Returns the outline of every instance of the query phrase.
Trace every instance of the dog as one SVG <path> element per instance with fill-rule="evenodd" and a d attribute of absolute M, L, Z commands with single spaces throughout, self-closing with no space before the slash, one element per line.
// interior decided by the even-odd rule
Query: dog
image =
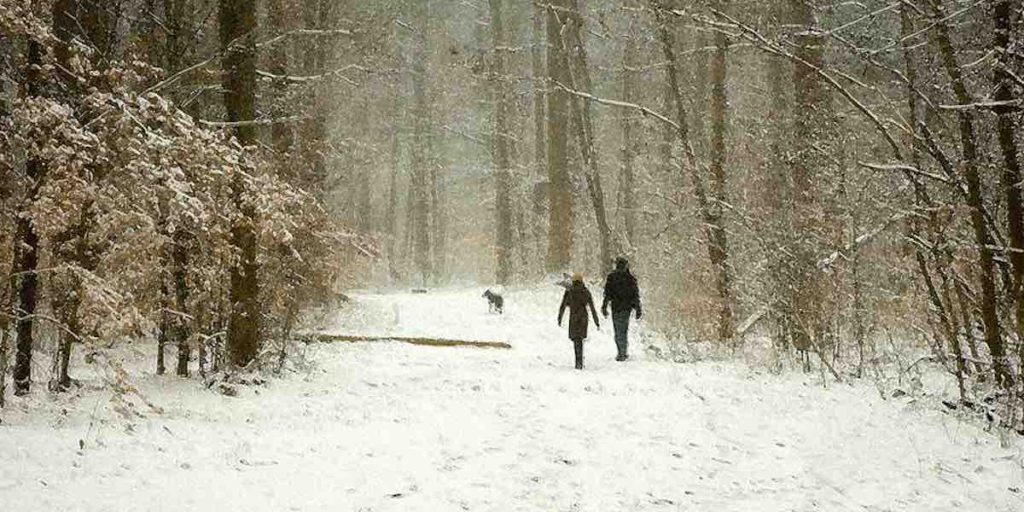
<path fill-rule="evenodd" d="M 489 289 L 484 292 L 482 296 L 488 300 L 488 311 L 492 313 L 496 312 L 499 314 L 503 314 L 503 307 L 504 301 L 502 295 L 493 292 Z"/>

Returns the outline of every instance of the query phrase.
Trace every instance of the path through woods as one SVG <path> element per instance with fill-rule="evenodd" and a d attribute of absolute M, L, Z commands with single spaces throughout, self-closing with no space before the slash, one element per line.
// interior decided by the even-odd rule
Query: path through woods
<path fill-rule="evenodd" d="M 426 294 L 360 295 L 331 321 L 327 333 L 421 336 L 509 341 L 513 349 L 444 348 L 392 343 L 328 343 L 308 346 L 317 370 L 247 389 L 234 399 L 202 390 L 199 383 L 170 377 L 138 377 L 143 391 L 166 412 L 132 422 L 131 429 L 108 409 L 109 392 L 90 382 L 80 395 L 45 416 L 39 404 L 16 403 L 0 429 L 0 510 L 395 510 L 828 510 L 968 510 L 1007 511 L 1024 509 L 1024 489 L 1019 448 L 1001 449 L 995 437 L 925 407 L 916 408 L 906 400 L 883 401 L 870 385 L 821 387 L 815 375 L 766 376 L 726 363 L 676 364 L 652 360 L 636 349 L 636 360 L 616 364 L 608 325 L 587 346 L 588 369 L 582 373 L 571 370 L 571 346 L 555 323 L 558 288 L 507 293 L 505 316 L 490 315 L 477 289 Z"/>

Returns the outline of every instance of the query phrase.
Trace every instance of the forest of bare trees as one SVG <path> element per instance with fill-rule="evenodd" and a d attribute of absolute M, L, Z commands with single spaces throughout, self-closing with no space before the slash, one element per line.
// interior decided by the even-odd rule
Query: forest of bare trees
<path fill-rule="evenodd" d="M 773 370 L 813 365 L 837 380 L 873 378 L 894 365 L 901 374 L 916 361 L 945 369 L 958 386 L 949 406 L 988 412 L 1003 425 L 1021 429 L 1024 418 L 1024 205 L 1020 155 L 1024 61 L 1024 14 L 1020 0 L 619 0 L 378 0 L 0 0 L 0 390 L 8 380 L 21 395 L 41 381 L 57 392 L 72 387 L 77 350 L 102 364 L 104 351 L 118 344 L 156 344 L 155 371 L 188 375 L 281 367 L 305 312 L 357 286 L 434 287 L 472 283 L 521 286 L 577 271 L 598 280 L 618 255 L 628 257 L 644 286 L 646 323 L 677 342 L 676 355 L 753 358 Z"/>

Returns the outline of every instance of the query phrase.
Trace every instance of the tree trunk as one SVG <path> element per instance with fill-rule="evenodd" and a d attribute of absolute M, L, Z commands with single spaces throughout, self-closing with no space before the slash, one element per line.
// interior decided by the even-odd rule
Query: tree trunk
<path fill-rule="evenodd" d="M 429 189 L 430 172 L 427 150 L 430 111 L 427 88 L 428 51 L 427 53 L 430 1 L 424 0 L 414 7 L 415 17 L 412 76 L 413 92 L 413 131 L 411 153 L 412 176 L 410 195 L 410 216 L 413 241 L 413 257 L 421 285 L 426 285 L 434 275 L 431 260 L 430 204 L 431 194 Z"/>
<path fill-rule="evenodd" d="M 168 284 L 164 282 L 165 306 L 173 308 L 175 312 L 172 316 L 165 312 L 162 319 L 158 341 L 158 375 L 165 372 L 164 351 L 167 342 L 175 344 L 178 352 L 176 371 L 178 376 L 188 376 L 188 362 L 190 354 L 187 320 L 180 316 L 188 311 L 187 266 L 188 259 L 185 246 L 191 236 L 179 225 L 173 234 L 165 233 L 168 237 L 166 265 L 171 278 L 172 292 Z M 169 73 L 181 71 L 183 61 L 191 50 L 191 32 L 188 0 L 163 0 L 166 31 L 165 66 Z M 276 124 L 272 127 L 275 150 L 286 151 L 290 142 L 282 142 L 289 134 L 290 126 Z M 277 74 L 287 74 L 287 53 L 276 48 L 277 53 L 271 55 L 271 72 Z M 270 7 L 270 17 L 275 21 L 279 19 L 283 0 L 275 0 Z"/>
<path fill-rule="evenodd" d="M 192 29 L 189 25 L 189 20 L 187 16 L 188 0 L 163 0 L 164 18 L 164 27 L 166 34 L 164 57 L 164 65 L 167 72 L 172 73 L 181 70 L 183 60 L 186 56 L 189 44 L 190 33 Z"/>
<path fill-rule="evenodd" d="M 69 374 L 70 357 L 72 350 L 73 343 L 79 340 L 81 329 L 79 321 L 79 312 L 81 301 L 79 294 L 80 285 L 67 292 L 70 297 L 61 309 L 62 313 L 61 317 L 65 327 L 60 333 L 58 339 L 58 349 L 54 355 L 54 363 L 48 389 L 52 392 L 62 392 L 68 390 L 72 384 Z"/>
<path fill-rule="evenodd" d="M 770 302 L 772 312 L 774 345 L 780 350 L 788 350 L 791 340 L 793 318 L 790 289 L 794 274 L 791 259 L 787 256 L 792 242 L 792 187 L 788 156 L 791 137 L 790 106 L 788 89 L 792 74 L 792 66 L 789 60 L 772 54 L 766 54 L 766 70 L 770 100 L 767 123 L 769 130 L 766 185 L 762 191 L 768 214 L 766 233 L 770 244 L 769 258 Z M 777 0 L 769 3 L 768 18 L 775 27 L 781 26 L 786 19 L 786 4 Z"/>
<path fill-rule="evenodd" d="M 200 336 L 197 336 L 197 367 L 199 375 L 204 378 L 207 374 L 207 365 L 208 353 L 207 349 L 208 343 L 208 339 L 205 333 L 214 333 L 212 317 L 211 312 L 212 308 L 208 304 L 200 302 L 197 306 L 195 313 L 196 323 Z"/>
<path fill-rule="evenodd" d="M 954 282 L 944 285 L 948 288 L 952 288 L 956 297 L 961 319 L 960 323 L 964 332 L 963 337 L 971 355 L 972 359 L 976 361 L 975 366 L 979 375 L 985 375 L 985 369 L 981 362 L 974 332 L 976 322 L 972 314 L 973 307 L 967 293 L 966 287 L 962 280 L 954 276 L 947 279 Z"/>
<path fill-rule="evenodd" d="M 716 31 L 714 36 L 715 48 L 711 61 L 710 71 L 712 88 L 710 113 L 711 123 L 711 164 L 710 168 L 712 201 L 709 205 L 713 221 L 709 227 L 711 231 L 709 243 L 709 258 L 713 268 L 719 303 L 718 336 L 721 341 L 730 343 L 733 338 L 733 325 L 731 277 L 729 268 L 727 234 L 723 220 L 724 206 L 727 202 L 726 179 L 726 135 L 728 120 L 728 100 L 726 91 L 728 39 L 724 32 Z M 722 1 L 715 1 L 717 8 L 722 9 Z"/>
<path fill-rule="evenodd" d="M 657 169 L 663 179 L 668 183 L 678 184 L 679 189 L 683 187 L 686 177 L 678 172 L 680 168 L 680 163 L 676 161 L 675 149 L 679 146 L 678 139 L 678 129 L 665 123 L 657 132 L 658 137 L 656 150 L 657 158 Z M 672 81 L 667 78 L 668 71 L 666 71 L 666 79 L 662 81 L 659 97 L 661 104 L 660 109 L 670 117 L 675 117 L 675 92 L 672 88 Z M 661 29 L 657 27 L 654 42 L 664 44 Z M 674 44 L 675 40 L 674 35 L 668 34 L 670 43 Z M 678 182 L 674 182 L 673 178 L 679 178 Z M 672 30 L 671 26 L 664 29 Z"/>
<path fill-rule="evenodd" d="M 510 135 L 509 117 L 510 113 L 510 97 L 507 84 L 507 54 L 502 6 L 503 0 L 489 0 L 491 16 L 490 24 L 492 35 L 492 67 L 491 72 L 493 111 L 491 145 L 495 184 L 496 233 L 495 242 L 496 264 L 496 282 L 500 285 L 509 285 L 513 272 L 512 254 L 513 250 L 513 233 L 511 204 L 510 147 L 508 139 Z"/>
<path fill-rule="evenodd" d="M 327 123 L 330 100 L 330 92 L 324 84 L 316 84 L 310 92 L 312 104 L 308 113 L 309 119 L 302 122 L 300 129 L 305 159 L 310 171 L 304 180 L 306 189 L 322 199 L 326 197 L 328 186 L 328 169 L 327 165 L 328 135 Z M 315 75 L 328 72 L 327 67 L 333 54 L 332 35 L 309 37 L 311 47 L 304 48 L 303 71 L 308 75 Z M 306 29 L 315 31 L 333 28 L 336 7 L 332 0 L 303 0 L 302 9 L 303 22 Z"/>
<path fill-rule="evenodd" d="M 254 205 L 245 199 L 245 183 L 241 173 L 236 173 L 231 185 L 233 199 L 242 216 L 232 228 L 232 243 L 240 252 L 240 259 L 231 269 L 230 297 L 231 307 L 227 344 L 231 362 L 235 367 L 244 368 L 252 362 L 259 352 L 260 340 L 259 265 L 258 261 L 257 216 Z M 223 52 L 223 77 L 224 99 L 228 121 L 233 122 L 251 121 L 255 119 L 256 95 L 256 63 L 255 32 L 257 28 L 255 0 L 220 0 L 219 18 L 221 47 Z M 257 144 L 257 128 L 253 125 L 244 124 L 235 127 L 235 135 L 241 145 L 246 147 Z"/>
<path fill-rule="evenodd" d="M 173 307 L 173 299 L 167 274 L 171 271 L 172 265 L 170 256 L 171 242 L 167 241 L 162 248 L 159 260 L 161 270 L 158 274 L 160 283 L 160 305 L 157 337 L 156 374 L 163 375 L 166 371 L 165 356 L 167 343 L 170 336 L 171 325 L 170 316 L 170 311 Z M 169 238 L 167 219 L 168 202 L 166 196 L 158 198 L 158 207 L 157 230 L 164 238 Z"/>
<path fill-rule="evenodd" d="M 189 377 L 189 364 L 191 353 L 190 341 L 192 320 L 184 316 L 188 311 L 189 289 L 187 280 L 188 252 L 184 235 L 178 236 L 179 230 L 174 238 L 172 253 L 172 277 L 175 293 L 175 304 L 176 308 L 174 328 L 171 332 L 173 336 L 172 340 L 177 346 L 177 357 L 176 374 L 181 377 Z"/>
<path fill-rule="evenodd" d="M 910 237 L 913 241 L 917 268 L 926 286 L 930 302 L 935 309 L 941 333 L 946 339 L 946 343 L 958 359 L 955 368 L 959 383 L 970 370 L 966 367 L 959 336 L 960 330 L 959 320 L 956 316 L 947 270 L 954 258 L 950 252 L 926 184 L 915 174 L 908 172 L 904 175 L 913 187 L 915 207 L 923 211 L 928 211 L 927 222 L 922 222 L 919 216 L 914 215 L 909 224 Z M 918 67 L 913 46 L 906 45 L 902 50 L 906 77 L 907 119 L 911 132 L 908 143 L 911 163 L 915 168 L 922 169 L 920 137 L 920 108 L 918 104 Z M 907 4 L 900 6 L 901 38 L 909 38 L 916 31 Z M 929 266 L 927 255 L 917 240 L 922 240 L 928 235 L 928 242 L 931 247 L 932 267 Z M 939 278 L 940 288 L 934 285 L 933 272 Z"/>
<path fill-rule="evenodd" d="M 1003 160 L 1002 186 L 1007 201 L 1007 222 L 1010 246 L 1009 258 L 1012 264 L 1012 301 L 1018 339 L 1024 340 L 1024 202 L 1021 190 L 1022 173 L 1016 143 L 1016 124 L 1019 113 L 1007 106 L 996 107 L 998 138 Z M 998 55 L 994 75 L 994 101 L 1008 103 L 1014 100 L 1014 78 L 1012 68 L 1011 29 L 1020 22 L 1021 4 L 1020 0 L 996 0 L 993 10 L 995 29 L 994 49 Z M 1018 18 L 1014 21 L 1012 13 L 1017 13 Z"/>
<path fill-rule="evenodd" d="M 389 276 L 393 283 L 399 278 L 398 263 L 398 218 L 397 214 L 398 202 L 398 185 L 401 157 L 400 118 L 399 94 L 395 94 L 392 100 L 393 108 L 389 133 L 391 145 L 391 172 L 388 191 L 388 205 L 385 214 L 385 226 L 388 236 L 387 244 L 388 266 Z"/>
<path fill-rule="evenodd" d="M 415 250 L 415 232 L 417 225 L 416 219 L 417 209 L 416 200 L 417 184 L 417 176 L 414 167 L 413 137 L 410 137 L 408 144 L 409 146 L 409 178 L 405 192 L 405 231 L 403 235 L 403 247 L 404 245 L 402 265 L 410 269 L 410 277 L 416 274 L 414 256 Z M 412 132 L 415 133 L 415 121 L 413 121 Z"/>
<path fill-rule="evenodd" d="M 61 392 L 69 389 L 71 382 L 69 375 L 70 356 L 73 344 L 83 339 L 79 315 L 82 298 L 85 293 L 84 285 L 77 272 L 69 272 L 69 283 L 64 289 L 56 290 L 51 301 L 51 305 L 61 322 L 63 327 L 57 339 L 58 348 L 54 356 L 49 388 L 53 392 Z M 99 264 L 98 254 L 101 250 L 90 242 L 88 235 L 95 228 L 96 214 L 93 201 L 88 201 L 82 208 L 77 221 L 66 231 L 53 238 L 50 242 L 52 259 L 73 265 L 86 272 L 94 272 Z M 102 181 L 103 170 L 94 170 L 97 180 Z"/>
<path fill-rule="evenodd" d="M 15 314 L 14 303 L 18 288 L 16 279 L 10 277 L 3 290 L 3 300 L 0 304 L 0 408 L 4 408 L 7 385 L 7 371 L 9 367 L 9 363 L 11 324 Z M 12 254 L 11 269 L 16 268 L 19 257 L 18 250 L 19 240 L 15 239 Z M 4 111 L 1 115 L 8 115 Z M 11 317 L 6 316 L 10 313 Z"/>
<path fill-rule="evenodd" d="M 999 322 L 998 301 L 995 279 L 994 241 L 986 223 L 982 185 L 979 167 L 980 162 L 974 116 L 972 109 L 964 108 L 957 111 L 959 131 L 962 151 L 964 176 L 967 186 L 967 199 L 975 241 L 978 246 L 978 271 L 981 284 L 981 295 L 980 306 L 985 339 L 993 360 L 994 373 L 998 383 L 1008 389 L 1012 384 L 1012 376 L 1009 371 Z M 932 6 L 935 12 L 935 35 L 941 55 L 943 65 L 951 81 L 956 100 L 962 105 L 971 105 L 973 100 L 966 87 L 950 36 L 944 6 L 937 0 L 932 0 Z"/>
<path fill-rule="evenodd" d="M 271 141 L 273 149 L 281 160 L 280 170 L 284 171 L 293 167 L 288 162 L 288 156 L 294 143 L 293 127 L 291 123 L 274 123 L 271 127 Z M 278 34 L 283 34 L 291 29 L 289 6 L 290 0 L 269 0 L 268 11 L 269 22 L 273 31 Z M 279 76 L 288 76 L 290 68 L 288 49 L 288 44 L 278 44 L 271 47 L 268 57 L 268 68 L 270 73 Z M 287 91 L 288 85 L 284 80 L 274 82 L 273 96 L 282 102 Z M 182 0 L 165 0 L 181 3 Z"/>
<path fill-rule="evenodd" d="M 546 175 L 547 152 L 546 147 L 546 112 L 545 107 L 547 91 L 545 61 L 546 34 L 545 29 L 545 8 L 535 3 L 533 7 L 532 27 L 531 61 L 533 96 L 533 171 L 531 175 L 530 190 L 533 212 L 533 246 L 539 255 L 543 249 L 545 232 L 542 220 L 548 207 L 546 190 L 540 189 L 542 177 Z"/>
<path fill-rule="evenodd" d="M 375 177 L 371 170 L 368 166 L 360 173 L 358 187 L 353 187 L 358 193 L 355 203 L 358 209 L 359 228 L 361 232 L 366 233 L 374 232 L 375 226 L 375 221 L 373 213 L 373 191 L 372 184 Z"/>
<path fill-rule="evenodd" d="M 154 5 L 158 2 L 163 3 L 163 24 L 155 20 L 149 30 L 159 33 L 164 31 L 165 37 L 161 58 L 153 61 L 162 63 L 165 70 L 169 75 L 182 71 L 185 66 L 191 64 L 196 52 L 199 34 L 196 30 L 197 17 L 195 0 L 146 0 Z M 186 74 L 177 80 L 179 87 L 165 89 L 162 93 L 175 101 L 177 107 L 195 117 L 200 117 L 209 102 L 201 100 L 203 97 L 190 92 L 188 85 L 199 85 L 195 79 Z"/>
<path fill-rule="evenodd" d="M 34 317 L 36 313 L 38 278 L 36 273 L 38 262 L 39 239 L 31 217 L 21 215 L 17 219 L 15 238 L 19 242 L 17 263 L 14 270 L 18 277 L 18 302 L 15 349 L 15 364 L 13 373 L 14 391 L 16 395 L 25 395 L 30 391 L 32 358 Z M 28 42 L 26 69 L 27 96 L 36 97 L 41 95 L 44 81 L 38 70 L 42 63 L 43 49 L 39 43 L 32 40 Z M 26 175 L 30 182 L 28 195 L 24 210 L 37 200 L 45 171 L 44 164 L 38 159 L 32 156 L 26 163 Z"/>
<path fill-rule="evenodd" d="M 0 326 L 0 410 L 5 406 L 5 400 L 7 385 L 8 354 L 9 350 L 9 329 L 5 323 Z"/>
<path fill-rule="evenodd" d="M 166 278 L 161 276 L 161 295 L 164 299 L 160 313 L 160 320 L 158 326 L 157 342 L 156 365 L 156 374 L 161 375 L 165 374 L 166 370 L 165 356 L 170 327 L 168 317 L 168 312 L 164 310 L 170 305 L 167 301 L 170 295 L 168 288 L 165 282 Z"/>
<path fill-rule="evenodd" d="M 612 235 L 607 216 L 597 153 L 594 142 L 594 134 L 592 116 L 590 103 L 574 95 L 570 99 L 573 126 L 577 135 L 577 145 L 584 170 L 584 176 L 594 212 L 598 233 L 601 260 L 600 269 L 602 274 L 610 273 L 612 265 Z M 582 38 L 583 20 L 577 0 L 571 0 L 571 12 L 566 23 L 566 30 L 561 42 L 569 60 L 568 74 L 569 82 L 565 86 L 588 94 L 594 91 L 590 77 L 585 43 Z"/>
<path fill-rule="evenodd" d="M 432 282 L 436 284 L 443 284 L 447 271 L 447 255 L 446 251 L 447 221 L 446 198 L 442 187 L 444 166 L 440 160 L 436 145 L 437 137 L 437 131 L 431 128 L 433 125 L 432 121 L 427 124 L 428 129 L 426 158 L 430 169 L 428 188 L 430 192 L 430 203 L 429 208 L 432 231 L 431 235 L 433 263 L 431 268 L 432 272 Z M 433 120 L 432 116 L 427 118 Z"/>
<path fill-rule="evenodd" d="M 675 109 L 677 135 L 684 157 L 681 167 L 684 175 L 688 175 L 693 186 L 705 231 L 710 262 L 714 268 L 723 268 L 725 263 L 723 252 L 716 239 L 724 242 L 724 232 L 720 227 L 720 216 L 713 211 L 698 166 L 691 140 L 686 105 L 681 89 L 679 77 L 679 61 L 675 49 L 675 34 L 669 29 L 663 5 L 659 1 L 654 0 L 658 36 L 666 59 L 666 74 Z M 728 278 L 716 282 L 719 304 L 719 333 L 723 342 L 732 340 L 731 313 L 731 299 L 728 295 Z M 723 326 L 728 326 L 727 333 L 722 332 Z M 724 194 L 724 173 L 721 188 Z M 724 62 L 722 72 L 724 82 Z M 724 125 L 724 109 L 722 120 Z"/>
<path fill-rule="evenodd" d="M 711 104 L 708 92 L 710 69 L 708 35 L 704 29 L 691 29 L 693 46 L 689 58 L 682 58 L 678 65 L 681 73 L 686 72 L 692 83 L 686 84 L 681 82 L 680 87 L 689 86 L 689 90 L 683 93 L 684 99 L 688 100 L 691 125 L 690 132 L 691 143 L 694 147 L 697 155 L 703 158 L 708 155 L 707 141 L 709 140 L 706 120 L 710 115 L 708 108 Z M 684 68 L 687 64 L 690 68 L 688 70 Z M 685 30 L 680 33 L 686 35 Z"/>
<path fill-rule="evenodd" d="M 621 164 L 618 183 L 618 211 L 626 242 L 631 251 L 637 246 L 636 232 L 635 175 L 635 163 L 638 150 L 636 138 L 637 125 L 633 111 L 623 110 L 620 117 L 622 138 Z M 635 33 L 637 22 L 635 17 L 630 17 L 630 26 L 624 44 L 621 77 L 622 100 L 631 103 L 637 103 L 637 92 L 639 88 L 637 84 L 638 46 Z"/>
<path fill-rule="evenodd" d="M 567 132 L 570 113 L 569 94 L 558 88 L 558 84 L 565 85 L 569 83 L 569 59 L 561 40 L 563 26 L 567 20 L 570 0 L 553 0 L 547 10 L 546 16 L 548 89 L 547 94 L 547 156 L 549 223 L 546 268 L 549 273 L 567 270 L 571 262 L 573 239 L 573 187 L 569 168 Z"/>
<path fill-rule="evenodd" d="M 78 0 L 59 0 L 52 5 L 53 29 L 59 40 L 56 45 L 56 55 L 59 69 L 66 70 L 74 69 L 70 48 L 74 40 L 88 44 L 95 50 L 92 60 L 97 69 L 104 69 L 112 58 L 117 42 L 117 26 L 120 15 L 120 5 L 106 5 Z M 58 347 L 54 356 L 49 388 L 53 392 L 65 391 L 70 388 L 69 365 L 73 344 L 82 339 L 79 311 L 85 291 L 78 273 L 70 272 L 68 289 L 57 292 L 64 297 L 53 301 L 54 309 L 64 325 L 58 339 Z M 66 230 L 50 241 L 51 253 L 54 260 L 66 262 L 88 272 L 94 272 L 99 264 L 98 255 L 102 249 L 89 240 L 89 235 L 95 227 L 96 219 L 95 203 L 90 199 L 81 208 L 77 221 Z M 84 91 L 78 77 L 62 74 L 61 81 L 68 103 L 76 105 Z M 89 169 L 97 182 L 102 182 L 105 171 L 101 166 Z M 83 113 L 77 112 L 77 116 L 81 118 Z"/>
<path fill-rule="evenodd" d="M 834 122 L 830 96 L 823 86 L 821 78 L 813 69 L 824 67 L 825 39 L 819 31 L 814 14 L 816 6 L 805 0 L 790 0 L 791 22 L 797 32 L 795 53 L 799 60 L 794 66 L 793 79 L 794 92 L 792 177 L 793 181 L 793 218 L 795 267 L 792 295 L 794 347 L 803 350 L 816 344 L 830 323 L 825 317 L 826 306 L 825 280 L 816 266 L 817 239 L 821 237 L 823 228 L 816 191 L 816 181 L 829 165 L 817 144 L 828 143 Z"/>
<path fill-rule="evenodd" d="M 678 146 L 678 130 L 666 124 L 659 132 L 660 138 L 658 142 L 658 167 L 664 179 L 670 180 L 673 175 L 678 175 L 681 179 L 679 184 L 681 188 L 686 177 L 677 174 L 680 164 L 675 161 L 675 153 L 674 148 Z M 672 88 L 672 80 L 665 79 L 661 94 L 662 110 L 667 113 L 675 113 L 675 102 L 676 92 Z M 676 42 L 670 26 L 663 29 L 670 32 L 668 40 L 672 45 Z M 663 41 L 660 27 L 657 33 L 658 40 Z"/>

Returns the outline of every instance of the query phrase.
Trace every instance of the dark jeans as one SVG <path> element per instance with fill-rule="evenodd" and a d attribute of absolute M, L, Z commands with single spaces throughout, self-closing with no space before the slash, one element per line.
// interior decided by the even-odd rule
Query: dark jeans
<path fill-rule="evenodd" d="M 573 340 L 575 355 L 575 369 L 583 369 L 583 347 L 584 343 L 583 340 Z"/>
<path fill-rule="evenodd" d="M 625 311 L 613 312 L 612 316 L 616 346 L 618 351 L 618 356 L 623 357 L 628 356 L 628 332 L 631 309 Z"/>

